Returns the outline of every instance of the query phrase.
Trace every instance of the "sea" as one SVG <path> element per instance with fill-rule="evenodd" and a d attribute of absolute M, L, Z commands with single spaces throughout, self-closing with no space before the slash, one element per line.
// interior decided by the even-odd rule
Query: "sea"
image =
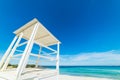
<path fill-rule="evenodd" d="M 60 74 L 63 75 L 79 76 L 92 77 L 102 78 L 106 78 L 114 80 L 120 80 L 120 66 L 60 66 Z M 48 68 L 55 69 L 53 68 L 56 68 L 52 66 Z"/>

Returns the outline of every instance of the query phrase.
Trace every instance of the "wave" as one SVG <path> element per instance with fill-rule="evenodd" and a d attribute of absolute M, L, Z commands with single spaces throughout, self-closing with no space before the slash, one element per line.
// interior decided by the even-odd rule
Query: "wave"
<path fill-rule="evenodd" d="M 115 80 L 120 80 L 120 67 L 115 68 L 117 67 L 69 67 L 67 68 L 61 68 L 61 74 L 73 75 L 76 76 L 85 76 L 94 77 L 107 78 L 111 78 Z"/>

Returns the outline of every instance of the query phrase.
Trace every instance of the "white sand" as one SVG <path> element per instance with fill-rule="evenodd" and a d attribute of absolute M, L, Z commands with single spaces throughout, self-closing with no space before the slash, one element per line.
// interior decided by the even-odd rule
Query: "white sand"
<path fill-rule="evenodd" d="M 60 75 L 60 80 L 111 80 L 109 79 L 101 78 L 89 77 L 83 77 L 71 76 L 64 75 Z"/>
<path fill-rule="evenodd" d="M 95 77 L 79 77 L 79 76 L 68 76 L 68 75 L 61 75 L 59 76 L 59 80 L 112 80 L 112 79 L 105 79 L 105 78 L 95 78 Z M 45 79 L 45 80 L 56 80 L 56 77 L 51 77 L 51 78 Z M 43 80 L 44 80 L 44 79 Z"/>
<path fill-rule="evenodd" d="M 45 75 L 49 75 L 52 74 L 52 71 L 54 75 L 54 72 L 56 75 L 56 71 L 55 73 L 54 70 L 48 70 L 50 69 L 42 70 L 42 72 L 39 68 L 40 71 L 34 72 L 36 71 L 30 72 L 28 73 L 23 75 L 23 76 L 25 79 L 24 80 L 34 80 L 32 77 L 31 79 L 29 78 L 36 75 L 40 76 L 39 77 L 39 80 L 56 80 L 57 79 L 56 76 L 52 77 L 48 76 L 50 77 L 46 76 L 45 78 Z M 60 75 L 59 78 L 59 80 L 112 80 L 112 79 L 98 78 L 92 77 L 88 77 L 76 76 L 62 75 Z M 15 77 L 15 71 L 13 70 L 7 70 L 9 71 L 1 72 L 0 75 L 1 76 L 5 78 L 10 80 L 9 78 L 11 78 L 11 80 L 12 80 L 16 80 L 14 79 Z M 29 69 L 27 70 L 31 70 L 33 69 Z M 0 78 L 0 80 L 4 80 L 2 79 Z M 34 79 L 37 80 L 38 80 L 38 79 Z M 34 70 L 36 70 L 35 68 Z"/>

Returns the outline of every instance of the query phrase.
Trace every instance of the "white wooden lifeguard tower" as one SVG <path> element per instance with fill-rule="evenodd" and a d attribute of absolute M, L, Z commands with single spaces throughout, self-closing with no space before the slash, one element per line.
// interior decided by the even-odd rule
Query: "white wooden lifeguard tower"
<path fill-rule="evenodd" d="M 14 32 L 16 35 L 10 45 L 2 58 L 0 62 L 0 80 L 53 80 L 48 78 L 51 76 L 57 76 L 56 79 L 57 80 L 59 80 L 58 75 L 59 77 L 59 53 L 60 41 L 53 36 L 37 19 L 33 19 L 33 20 L 29 22 Z M 56 64 L 56 69 L 54 70 L 50 70 L 50 72 L 47 68 L 47 70 L 42 70 L 38 68 L 39 60 L 40 58 L 44 58 L 50 60 L 55 60 Z M 11 59 L 17 59 L 17 57 L 21 57 L 20 58 L 17 68 L 9 69 L 7 68 Z M 30 58 L 28 57 L 33 56 L 37 58 L 37 60 L 35 62 L 36 68 L 26 68 L 28 62 Z M 40 54 L 42 53 L 42 48 L 45 48 L 51 51 L 53 53 L 48 53 L 46 54 L 50 55 L 54 54 L 55 56 L 56 57 L 51 57 Z M 39 46 L 39 52 L 37 53 L 38 54 L 32 53 L 33 45 L 35 44 Z M 21 50 L 16 50 L 18 49 L 16 48 L 26 45 L 23 51 Z M 56 46 L 56 49 L 54 49 L 50 46 L 54 46 L 52 45 Z M 21 40 L 24 39 L 25 41 L 21 43 Z M 16 54 L 16 52 L 21 52 L 20 54 Z M 45 51 L 44 53 L 46 53 Z"/>

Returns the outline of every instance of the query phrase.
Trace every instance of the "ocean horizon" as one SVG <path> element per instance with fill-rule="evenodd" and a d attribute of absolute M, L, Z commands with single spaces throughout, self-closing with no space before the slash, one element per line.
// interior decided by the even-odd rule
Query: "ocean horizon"
<path fill-rule="evenodd" d="M 111 79 L 116 80 L 120 80 L 120 66 L 60 66 L 60 74 L 63 75 L 78 76 L 90 77 L 103 78 Z M 46 66 L 48 68 L 54 69 L 56 67 L 54 66 L 48 66 L 50 67 Z"/>

